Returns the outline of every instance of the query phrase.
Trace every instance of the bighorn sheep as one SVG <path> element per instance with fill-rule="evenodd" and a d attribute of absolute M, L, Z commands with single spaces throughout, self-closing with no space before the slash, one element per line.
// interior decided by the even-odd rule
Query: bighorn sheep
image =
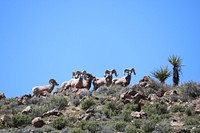
<path fill-rule="evenodd" d="M 50 79 L 49 82 L 50 85 L 41 86 L 37 86 L 32 88 L 32 94 L 33 92 L 32 96 L 44 94 L 42 93 L 46 92 L 51 93 L 54 88 L 54 87 L 59 85 L 54 79 Z"/>
<path fill-rule="evenodd" d="M 75 79 L 79 78 L 82 73 L 86 73 L 86 71 L 84 69 L 81 73 L 81 71 L 72 72 L 72 78 L 76 78 Z"/>
<path fill-rule="evenodd" d="M 87 88 L 89 90 L 91 86 L 92 80 L 96 78 L 93 76 L 91 75 L 93 74 L 86 73 L 84 76 L 85 81 L 83 81 L 83 88 Z"/>
<path fill-rule="evenodd" d="M 62 90 L 68 89 L 69 87 L 82 88 L 83 86 L 83 75 L 87 74 L 86 73 L 86 71 L 84 71 L 80 73 L 79 77 L 78 77 L 74 79 L 72 79 L 68 81 L 62 83 L 61 86 Z"/>
<path fill-rule="evenodd" d="M 131 80 L 131 75 L 133 72 L 135 76 L 136 75 L 135 70 L 134 68 L 130 69 L 125 68 L 127 69 L 124 70 L 124 74 L 127 73 L 127 76 L 125 76 L 121 78 L 117 78 L 113 79 L 112 84 L 113 85 L 119 85 L 124 86 L 124 87 L 129 85 Z"/>
<path fill-rule="evenodd" d="M 6 99 L 6 98 L 5 94 L 0 92 L 0 101 L 2 99 Z"/>
<path fill-rule="evenodd" d="M 95 78 L 93 82 L 94 89 L 95 91 L 101 86 L 105 86 L 103 85 L 110 86 L 112 83 L 112 74 L 114 73 L 116 77 L 118 76 L 116 70 L 114 69 L 112 70 L 105 70 L 104 74 L 104 78 Z"/>

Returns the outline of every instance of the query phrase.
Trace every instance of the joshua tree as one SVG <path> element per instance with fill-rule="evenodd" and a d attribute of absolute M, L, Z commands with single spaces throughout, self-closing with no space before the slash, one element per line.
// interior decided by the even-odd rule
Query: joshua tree
<path fill-rule="evenodd" d="M 168 70 L 168 67 L 164 67 L 162 68 L 161 66 L 160 70 L 156 70 L 153 72 L 152 73 L 153 76 L 158 79 L 161 83 L 165 83 L 165 80 L 169 77 L 171 76 L 171 71 Z"/>
<path fill-rule="evenodd" d="M 182 59 L 178 56 L 173 55 L 169 57 L 168 60 L 173 66 L 173 84 L 174 86 L 178 86 L 179 82 L 179 78 L 181 70 L 182 64 Z"/>

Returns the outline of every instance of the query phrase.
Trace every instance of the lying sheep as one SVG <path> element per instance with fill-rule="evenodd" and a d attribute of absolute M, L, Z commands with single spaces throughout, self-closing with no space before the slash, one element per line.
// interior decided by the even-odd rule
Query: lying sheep
<path fill-rule="evenodd" d="M 134 68 L 130 69 L 126 69 L 124 70 L 124 74 L 127 73 L 127 76 L 125 76 L 121 78 L 117 78 L 113 79 L 112 84 L 113 85 L 120 85 L 124 87 L 129 85 L 131 80 L 131 75 L 133 72 L 135 76 L 136 74 Z"/>
<path fill-rule="evenodd" d="M 39 86 L 33 87 L 32 90 L 32 94 L 33 92 L 32 96 L 36 96 L 35 95 L 37 96 L 43 94 L 45 92 L 51 93 L 54 88 L 54 87 L 59 85 L 54 79 L 50 79 L 49 81 L 49 85 Z"/>

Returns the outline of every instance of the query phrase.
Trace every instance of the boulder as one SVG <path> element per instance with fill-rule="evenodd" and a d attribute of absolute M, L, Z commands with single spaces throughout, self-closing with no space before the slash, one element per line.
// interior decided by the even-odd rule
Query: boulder
<path fill-rule="evenodd" d="M 31 106 L 27 106 L 22 112 L 23 114 L 27 114 L 32 112 L 32 107 Z"/>
<path fill-rule="evenodd" d="M 32 125 L 37 128 L 40 128 L 46 124 L 41 117 L 37 117 L 32 120 Z"/>
<path fill-rule="evenodd" d="M 143 111 L 137 112 L 139 111 L 132 111 L 131 114 L 132 117 L 135 118 L 146 118 L 147 116 L 147 114 Z"/>
<path fill-rule="evenodd" d="M 43 113 L 42 117 L 53 116 L 51 115 L 55 116 L 58 116 L 63 115 L 59 110 L 55 109 L 51 110 L 45 113 Z"/>

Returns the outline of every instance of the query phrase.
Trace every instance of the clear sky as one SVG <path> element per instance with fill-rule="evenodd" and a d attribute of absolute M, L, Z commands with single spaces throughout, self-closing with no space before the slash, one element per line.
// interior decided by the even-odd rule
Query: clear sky
<path fill-rule="evenodd" d="M 200 81 L 199 77 L 200 71 L 199 55 L 200 49 L 200 0 L 169 0 L 165 1 L 161 0 L 75 0 L 17 0 L 0 0 L 0 92 L 4 92 L 7 97 L 12 97 L 21 96 L 25 94 L 31 94 L 32 87 L 39 85 L 47 85 L 50 78 L 56 79 L 59 84 L 70 79 L 72 71 L 81 70 L 86 70 L 97 77 L 103 77 L 104 69 L 111 69 L 115 68 L 122 78 L 124 69 L 134 67 L 136 71 L 137 75 L 132 75 L 131 85 L 137 83 L 145 75 L 151 75 L 152 71 L 163 66 L 167 66 L 172 70 L 172 66 L 168 63 L 168 57 L 173 54 L 180 56 L 183 60 L 183 74 L 180 78 L 181 83 L 187 82 L 192 80 L 198 82 Z M 172 84 L 171 76 L 167 81 L 168 84 Z"/>

